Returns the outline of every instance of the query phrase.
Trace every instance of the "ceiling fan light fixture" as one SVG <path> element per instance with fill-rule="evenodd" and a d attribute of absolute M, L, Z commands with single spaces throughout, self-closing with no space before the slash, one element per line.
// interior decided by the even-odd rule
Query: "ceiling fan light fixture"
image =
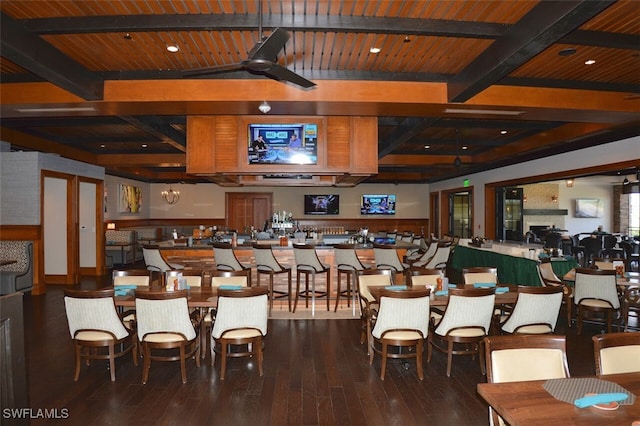
<path fill-rule="evenodd" d="M 271 109 L 271 106 L 265 101 L 263 101 L 258 107 L 259 111 L 265 114 L 269 113 Z"/>

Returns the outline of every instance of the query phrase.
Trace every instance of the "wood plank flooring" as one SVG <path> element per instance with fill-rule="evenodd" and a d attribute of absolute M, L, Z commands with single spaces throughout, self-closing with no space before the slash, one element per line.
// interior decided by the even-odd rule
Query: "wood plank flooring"
<path fill-rule="evenodd" d="M 181 383 L 178 363 L 152 363 L 148 384 L 141 385 L 141 364 L 136 368 L 130 356 L 116 361 L 116 382 L 110 382 L 106 362 L 94 362 L 89 366 L 83 366 L 79 381 L 73 382 L 74 358 L 63 303 L 63 286 L 50 285 L 45 296 L 25 296 L 25 329 L 31 409 L 67 409 L 70 417 L 65 420 L 33 419 L 31 425 L 61 424 L 82 425 L 412 425 L 488 425 L 488 408 L 476 392 L 476 384 L 487 380 L 481 375 L 477 360 L 466 357 L 454 357 L 451 378 L 445 375 L 446 356 L 435 351 L 431 363 L 425 363 L 425 380 L 420 382 L 416 377 L 415 364 L 409 363 L 408 368 L 399 360 L 389 360 L 385 381 L 379 380 L 380 359 L 376 357 L 373 366 L 369 365 L 365 346 L 359 343 L 359 320 L 270 320 L 266 345 L 263 377 L 259 377 L 255 365 L 248 359 L 230 359 L 225 380 L 219 381 L 218 366 L 211 368 L 209 356 L 198 369 L 192 359 L 187 363 L 188 384 Z M 601 325 L 586 325 L 582 336 L 576 336 L 575 327 L 567 329 L 562 312 L 557 332 L 568 335 L 568 356 L 572 376 L 594 374 L 591 335 L 600 332 Z M 80 287 L 100 287 L 104 284 L 101 279 L 85 279 Z"/>

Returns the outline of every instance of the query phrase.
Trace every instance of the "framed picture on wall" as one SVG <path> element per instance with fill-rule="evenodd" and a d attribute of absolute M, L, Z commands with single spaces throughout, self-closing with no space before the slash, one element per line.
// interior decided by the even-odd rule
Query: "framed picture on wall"
<path fill-rule="evenodd" d="M 130 185 L 120 184 L 119 187 L 119 213 L 139 213 L 141 208 L 142 201 L 142 197 L 141 188 Z"/>

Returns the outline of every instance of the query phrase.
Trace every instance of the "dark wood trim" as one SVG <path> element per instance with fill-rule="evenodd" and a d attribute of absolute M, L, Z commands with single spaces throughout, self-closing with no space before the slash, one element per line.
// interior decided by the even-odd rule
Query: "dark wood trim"
<path fill-rule="evenodd" d="M 566 209 L 523 209 L 523 215 L 555 215 L 553 216 L 562 215 L 568 215 L 568 210 Z"/>

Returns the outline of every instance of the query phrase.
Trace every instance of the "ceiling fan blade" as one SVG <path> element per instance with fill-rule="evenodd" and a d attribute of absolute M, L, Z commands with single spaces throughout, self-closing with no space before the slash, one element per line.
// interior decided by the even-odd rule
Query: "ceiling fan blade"
<path fill-rule="evenodd" d="M 184 71 L 181 74 L 186 77 L 191 77 L 212 74 L 229 72 L 243 70 L 245 66 L 241 63 L 234 64 L 222 65 L 218 66 L 201 68 Z"/>
<path fill-rule="evenodd" d="M 284 47 L 290 36 L 286 30 L 277 27 L 265 40 L 257 43 L 253 48 L 249 54 L 248 60 L 259 59 L 264 59 L 275 62 L 278 54 Z"/>
<path fill-rule="evenodd" d="M 304 88 L 309 88 L 315 86 L 316 84 L 309 80 L 303 77 L 284 67 L 277 64 L 273 64 L 264 74 L 277 80 L 288 81 Z"/>

